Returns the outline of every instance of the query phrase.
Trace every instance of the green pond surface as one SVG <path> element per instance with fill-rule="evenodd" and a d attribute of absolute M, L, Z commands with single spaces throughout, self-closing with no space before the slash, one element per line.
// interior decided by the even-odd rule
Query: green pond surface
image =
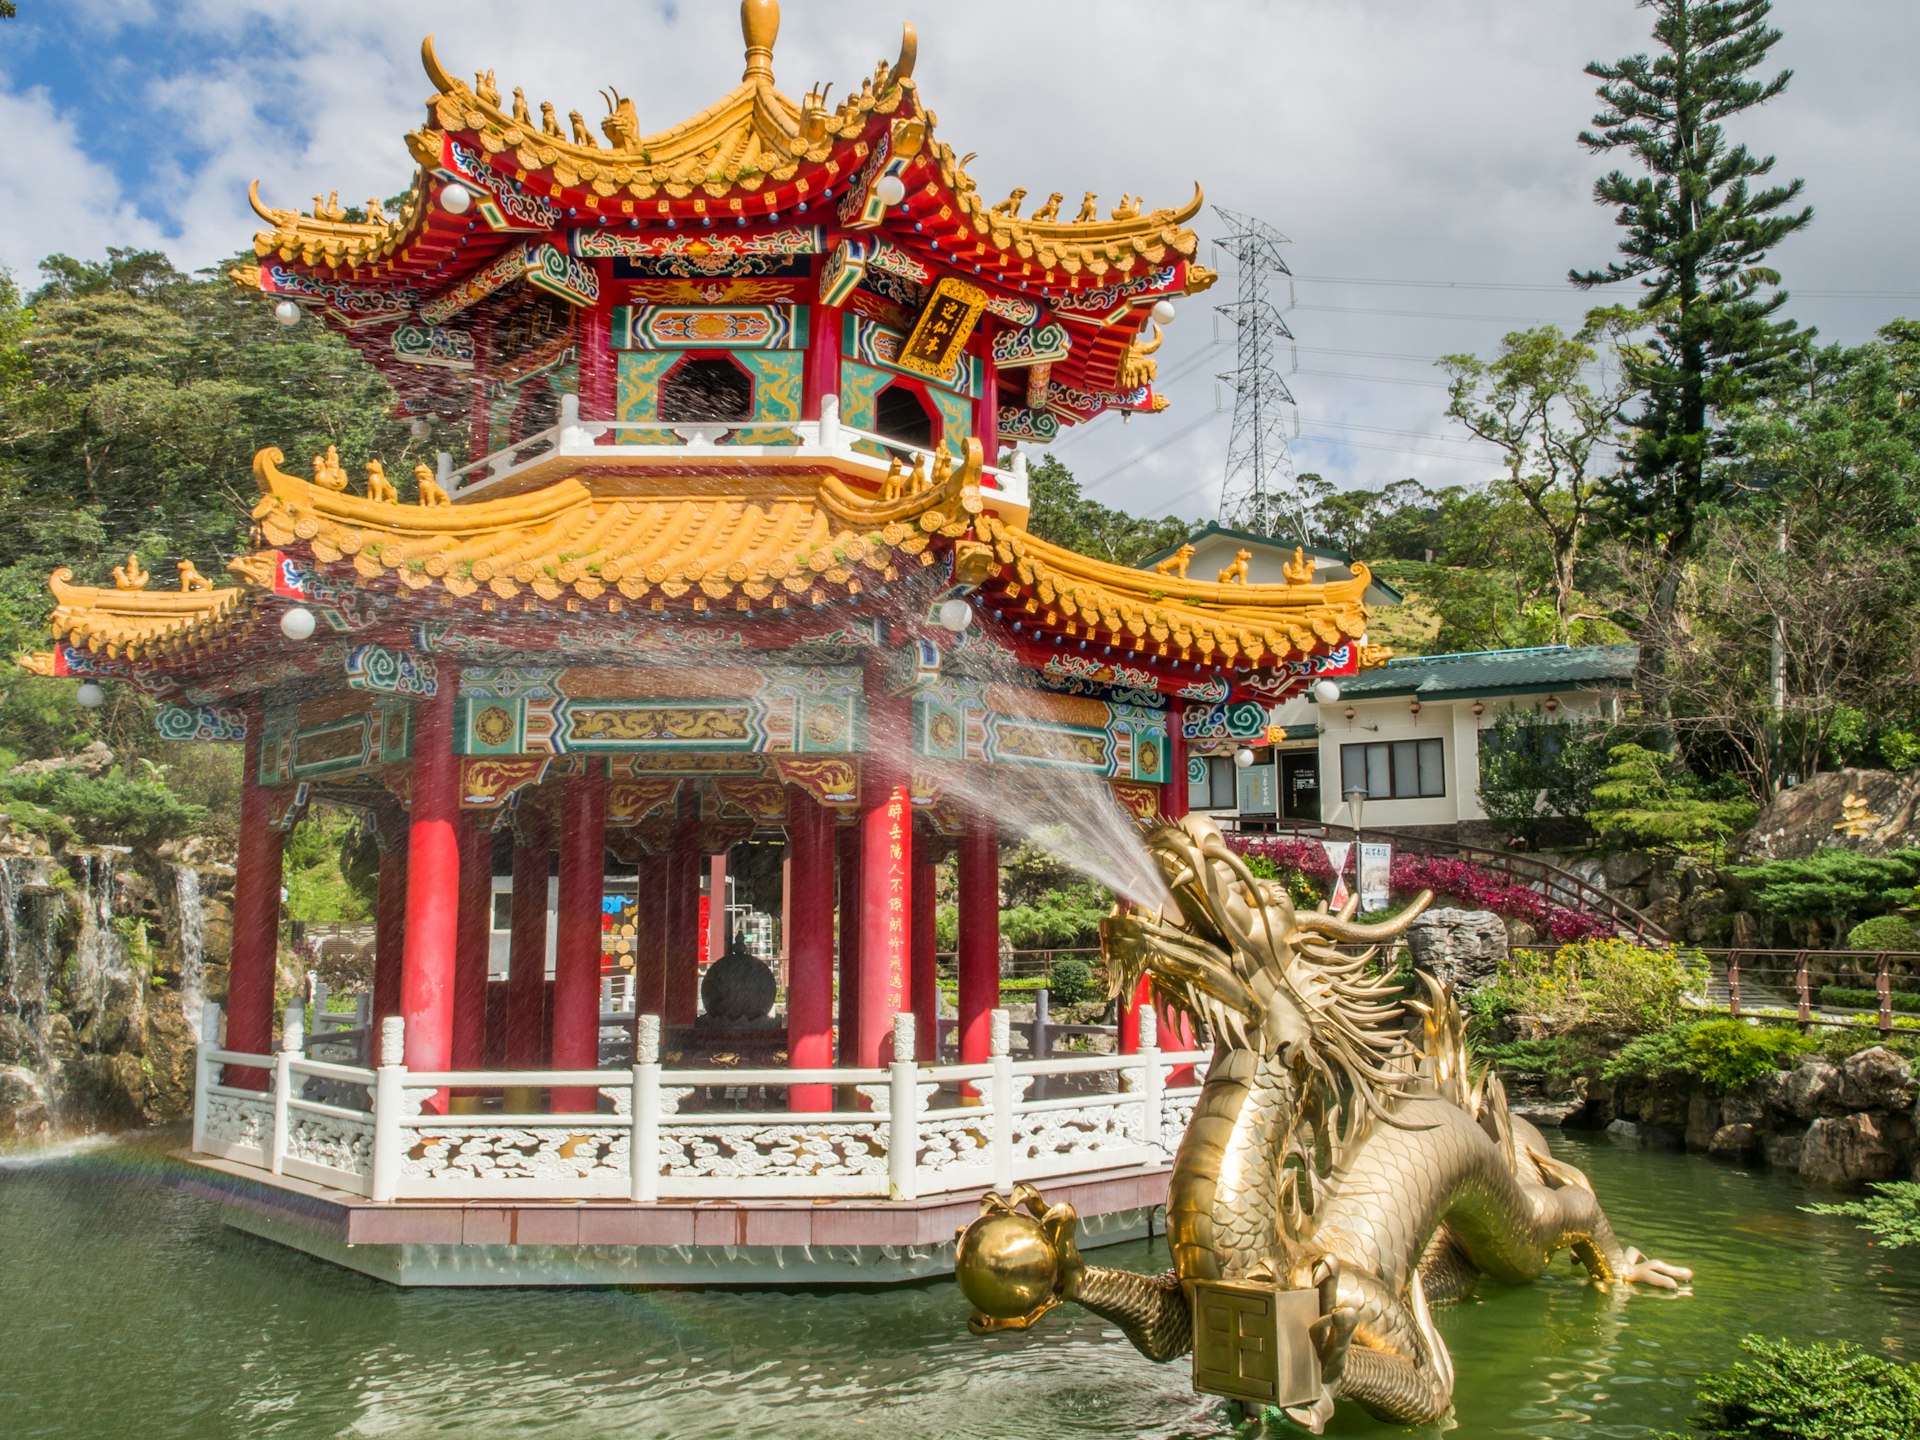
<path fill-rule="evenodd" d="M 111 1141 L 0 1168 L 0 1437 L 340 1437 L 371 1436 L 742 1437 L 1200 1437 L 1230 1433 L 1222 1408 L 1190 1393 L 1186 1363 L 1151 1365 L 1095 1317 L 1063 1307 L 1032 1333 L 981 1340 L 965 1332 L 965 1305 L 951 1282 L 849 1291 L 399 1290 L 223 1228 L 213 1204 L 174 1185 L 178 1135 Z M 1874 1249 L 1848 1223 L 1799 1213 L 1810 1193 L 1791 1180 L 1613 1142 L 1555 1137 L 1556 1151 L 1588 1170 L 1620 1233 L 1651 1254 L 1696 1268 L 1692 1294 L 1602 1294 L 1563 1261 L 1533 1287 L 1492 1288 L 1438 1316 L 1457 1368 L 1458 1434 L 1475 1437 L 1636 1437 L 1683 1424 L 1698 1376 L 1730 1363 L 1745 1333 L 1854 1340 L 1895 1358 L 1920 1359 L 1920 1257 Z M 1165 1245 L 1143 1242 L 1097 1251 L 1099 1261 L 1149 1271 L 1165 1267 Z M 1328 1433 L 1350 1436 L 1407 1435 L 1345 1408 Z"/>

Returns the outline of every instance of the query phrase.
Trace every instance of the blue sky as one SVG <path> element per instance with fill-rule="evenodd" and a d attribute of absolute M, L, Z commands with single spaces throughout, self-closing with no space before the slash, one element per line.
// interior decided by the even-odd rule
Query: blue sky
<path fill-rule="evenodd" d="M 1215 201 L 1268 220 L 1291 238 L 1289 382 L 1300 404 L 1296 462 L 1350 485 L 1474 482 L 1492 474 L 1486 452 L 1449 428 L 1433 359 L 1448 352 L 1489 352 L 1504 331 L 1539 322 L 1577 323 L 1587 299 L 1560 284 L 1569 266 L 1605 262 L 1614 230 L 1587 193 L 1603 166 L 1575 142 L 1594 105 L 1583 63 L 1646 47 L 1647 15 L 1626 0 L 1120 0 L 787 0 L 774 69 L 790 96 L 830 79 L 838 95 L 896 49 L 903 19 L 920 29 L 920 91 L 986 191 L 1144 193 L 1150 203 L 1183 200 L 1197 178 Z M 277 0 L 22 0 L 0 33 L 0 261 L 30 287 L 39 257 L 55 250 L 96 257 L 111 243 L 163 247 L 183 266 L 206 266 L 250 244 L 246 184 L 258 177 L 268 203 L 304 206 L 318 189 L 354 202 L 403 189 L 412 174 L 402 137 L 423 115 L 419 38 L 432 31 L 450 69 L 496 68 L 501 84 L 597 117 L 604 84 L 633 95 L 649 130 L 677 122 L 721 95 L 740 75 L 737 5 L 730 0 L 537 6 L 518 0 L 344 0 L 298 8 Z M 1795 294 L 1792 311 L 1833 340 L 1860 341 L 1894 314 L 1920 315 L 1912 258 L 1920 215 L 1920 106 L 1909 70 L 1920 49 L 1920 7 L 1907 0 L 1778 0 L 1776 62 L 1797 71 L 1788 93 L 1740 126 L 1741 136 L 1807 182 L 1818 220 L 1774 257 Z M 1207 302 L 1230 299 L 1231 272 L 1212 296 L 1187 302 L 1160 355 L 1169 412 L 1125 427 L 1108 417 L 1059 446 L 1059 454 L 1108 503 L 1195 516 L 1210 513 L 1227 444 L 1230 398 L 1212 377 L 1231 366 L 1231 332 Z"/>

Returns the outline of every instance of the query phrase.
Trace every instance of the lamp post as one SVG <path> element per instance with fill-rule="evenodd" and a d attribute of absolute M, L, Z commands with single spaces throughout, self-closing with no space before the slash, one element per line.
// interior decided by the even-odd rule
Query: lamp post
<path fill-rule="evenodd" d="M 1360 881 L 1360 844 L 1363 810 L 1368 794 L 1366 788 L 1356 787 L 1342 792 L 1350 811 L 1353 837 L 1353 860 L 1355 871 L 1355 883 L 1354 894 L 1358 896 Z"/>

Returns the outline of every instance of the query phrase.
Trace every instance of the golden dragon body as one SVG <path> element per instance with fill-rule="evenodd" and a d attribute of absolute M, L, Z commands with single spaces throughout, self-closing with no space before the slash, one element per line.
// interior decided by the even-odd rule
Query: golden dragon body
<path fill-rule="evenodd" d="M 984 1201 L 984 1216 L 963 1236 L 957 1266 L 980 1330 L 1026 1327 L 1063 1299 L 1110 1318 L 1148 1358 L 1171 1361 L 1192 1348 L 1196 1283 L 1227 1280 L 1317 1291 L 1319 1318 L 1309 1332 L 1320 1377 L 1318 1398 L 1286 1413 L 1317 1434 L 1341 1398 L 1402 1424 L 1434 1423 L 1451 1410 L 1454 1370 L 1427 1307 L 1463 1296 L 1481 1273 L 1514 1282 L 1538 1277 L 1554 1253 L 1570 1248 L 1597 1283 L 1638 1282 L 1673 1288 L 1691 1273 L 1647 1259 L 1618 1241 L 1582 1172 L 1553 1159 L 1540 1132 L 1507 1110 L 1503 1088 L 1490 1071 L 1470 1085 L 1459 1010 L 1445 991 L 1422 976 L 1428 1000 L 1402 1006 L 1398 988 L 1370 974 L 1371 954 L 1343 955 L 1336 944 L 1373 944 L 1403 930 L 1426 900 L 1388 926 L 1362 926 L 1323 911 L 1297 912 L 1283 888 L 1257 880 L 1204 819 L 1153 829 L 1147 840 L 1173 898 L 1156 911 L 1122 908 L 1103 928 L 1114 991 L 1130 996 L 1144 973 L 1160 999 L 1200 1015 L 1215 1039 L 1214 1055 L 1171 1173 L 1166 1217 L 1173 1269 L 1156 1277 L 1086 1264 L 1074 1247 L 1071 1206 L 1049 1206 L 1030 1188 Z M 988 1235 L 1024 1209 L 1044 1251 L 1022 1287 Z"/>

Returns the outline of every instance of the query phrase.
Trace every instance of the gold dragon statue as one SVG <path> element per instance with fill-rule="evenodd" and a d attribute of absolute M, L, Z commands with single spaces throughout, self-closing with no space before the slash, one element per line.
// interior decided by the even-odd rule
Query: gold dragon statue
<path fill-rule="evenodd" d="M 1482 1273 L 1510 1283 L 1538 1278 L 1555 1252 L 1569 1247 L 1596 1283 L 1678 1288 L 1692 1272 L 1648 1259 L 1616 1238 L 1584 1173 L 1552 1157 L 1541 1133 L 1508 1109 L 1502 1084 L 1490 1069 L 1470 1078 L 1461 1013 L 1446 989 L 1422 973 L 1425 1000 L 1401 1002 L 1401 988 L 1373 972 L 1374 950 L 1344 955 L 1337 945 L 1376 946 L 1402 932 L 1430 897 L 1384 925 L 1356 924 L 1346 912 L 1297 911 L 1284 887 L 1257 879 L 1205 818 L 1151 828 L 1145 840 L 1172 897 L 1156 910 L 1123 904 L 1102 926 L 1113 993 L 1130 997 L 1145 974 L 1157 998 L 1205 1021 L 1214 1051 L 1172 1170 L 1165 1216 L 1173 1268 L 1159 1277 L 1087 1264 L 1076 1248 L 1072 1205 L 1047 1203 L 1030 1185 L 983 1199 L 983 1215 L 961 1233 L 955 1267 L 977 1332 L 1025 1328 L 1066 1299 L 1111 1320 L 1147 1358 L 1165 1362 L 1192 1352 L 1197 1387 L 1243 1400 L 1269 1400 L 1300 1426 L 1319 1434 L 1341 1399 L 1400 1424 L 1435 1424 L 1451 1411 L 1454 1371 L 1428 1307 L 1463 1297 Z"/>

